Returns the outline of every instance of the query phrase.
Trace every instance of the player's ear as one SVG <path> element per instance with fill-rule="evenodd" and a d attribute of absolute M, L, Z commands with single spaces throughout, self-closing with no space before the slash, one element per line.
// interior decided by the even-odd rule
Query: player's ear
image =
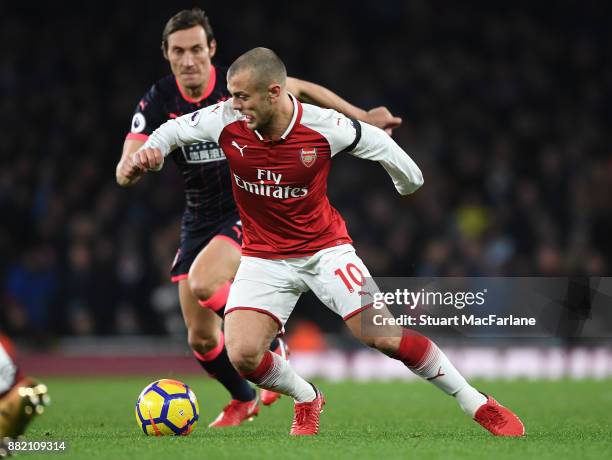
<path fill-rule="evenodd" d="M 273 83 L 268 86 L 268 95 L 271 101 L 277 100 L 279 97 L 281 93 L 281 85 L 277 83 Z"/>
<path fill-rule="evenodd" d="M 209 54 L 211 59 L 213 58 L 216 53 L 217 49 L 217 43 L 215 39 L 212 39 L 209 45 Z"/>

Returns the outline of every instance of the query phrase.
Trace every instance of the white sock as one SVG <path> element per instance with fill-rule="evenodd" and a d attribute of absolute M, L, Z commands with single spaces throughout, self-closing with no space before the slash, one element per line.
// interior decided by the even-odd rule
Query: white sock
<path fill-rule="evenodd" d="M 467 414 L 472 418 L 474 418 L 475 414 L 479 407 L 486 403 L 487 399 L 483 394 L 479 392 L 473 387 L 468 384 L 464 387 L 458 392 L 454 395 L 463 411 Z"/>
<path fill-rule="evenodd" d="M 480 406 L 486 403 L 487 398 L 470 385 L 454 366 L 443 352 L 438 348 L 436 344 L 430 341 L 430 346 L 418 367 L 411 367 L 412 371 L 421 377 L 425 379 L 449 395 L 455 396 L 461 408 L 469 415 L 473 418 L 476 411 Z"/>
<path fill-rule="evenodd" d="M 305 380 L 296 373 L 291 366 L 288 361 L 275 353 L 267 351 L 270 356 L 263 357 L 268 362 L 267 369 L 260 369 L 257 375 L 251 374 L 246 377 L 261 388 L 273 391 L 290 396 L 298 403 L 313 401 L 316 397 L 316 393 L 312 385 Z"/>

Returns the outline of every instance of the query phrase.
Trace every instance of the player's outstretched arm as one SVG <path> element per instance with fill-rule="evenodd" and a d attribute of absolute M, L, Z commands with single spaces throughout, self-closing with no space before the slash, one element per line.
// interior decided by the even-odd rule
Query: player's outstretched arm
<path fill-rule="evenodd" d="M 424 181 L 422 173 L 420 169 L 408 154 L 390 137 L 385 132 L 378 128 L 365 123 L 358 123 L 357 132 L 358 140 L 353 150 L 348 153 L 361 158 L 380 162 L 392 179 L 396 188 L 401 195 L 411 194 L 423 185 Z"/>
<path fill-rule="evenodd" d="M 390 135 L 392 130 L 400 126 L 402 122 L 401 118 L 393 116 L 387 108 L 382 106 L 366 111 L 358 107 L 353 105 L 330 90 L 320 85 L 291 77 L 287 77 L 287 89 L 299 99 L 304 102 L 311 103 L 320 107 L 333 109 L 347 116 L 373 125 L 385 130 Z"/>
<path fill-rule="evenodd" d="M 231 108 L 231 100 L 216 104 L 165 122 L 152 133 L 141 148 L 131 156 L 133 166 L 128 162 L 128 168 L 132 167 L 136 170 L 145 172 L 149 170 L 157 171 L 162 168 L 165 156 L 178 147 L 201 142 L 218 142 L 219 136 L 225 125 L 236 120 L 239 115 Z"/>

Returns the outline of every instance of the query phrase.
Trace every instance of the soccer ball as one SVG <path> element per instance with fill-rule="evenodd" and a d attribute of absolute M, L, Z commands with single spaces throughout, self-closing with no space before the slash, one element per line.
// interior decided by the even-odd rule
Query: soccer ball
<path fill-rule="evenodd" d="M 141 393 L 137 400 L 135 412 L 137 424 L 141 428 L 145 435 L 152 436 L 177 435 L 188 435 L 193 431 L 199 419 L 199 406 L 194 393 L 187 385 L 179 381 L 168 379 L 162 379 L 149 384 Z"/>

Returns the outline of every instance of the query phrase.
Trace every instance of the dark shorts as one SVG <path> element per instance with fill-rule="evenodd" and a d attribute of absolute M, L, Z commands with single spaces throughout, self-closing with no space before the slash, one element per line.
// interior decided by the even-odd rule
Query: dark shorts
<path fill-rule="evenodd" d="M 223 239 L 236 246 L 240 251 L 242 246 L 242 225 L 237 215 L 216 226 L 194 233 L 187 232 L 182 235 L 180 247 L 177 251 L 171 270 L 171 278 L 172 282 L 177 282 L 188 277 L 189 270 L 194 260 L 206 245 L 211 241 L 218 238 Z"/>

